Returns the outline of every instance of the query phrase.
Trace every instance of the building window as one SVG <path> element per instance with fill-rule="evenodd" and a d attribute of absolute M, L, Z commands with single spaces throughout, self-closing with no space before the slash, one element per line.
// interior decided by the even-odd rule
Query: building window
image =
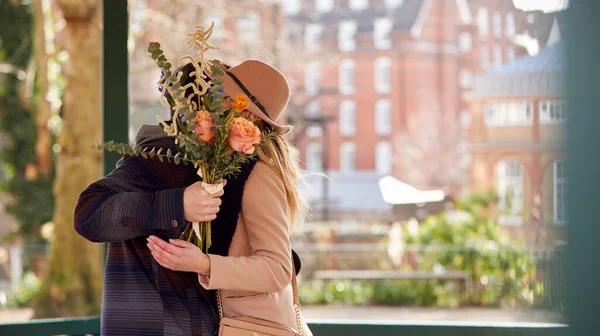
<path fill-rule="evenodd" d="M 321 104 L 317 101 L 312 101 L 306 106 L 305 117 L 308 119 L 316 119 L 321 117 Z M 318 123 L 307 120 L 306 135 L 309 137 L 317 137 L 322 135 L 322 125 Z"/>
<path fill-rule="evenodd" d="M 557 223 L 564 223 L 566 220 L 566 211 L 567 175 L 566 168 L 567 170 L 566 162 L 563 160 L 559 160 L 554 163 L 554 221 Z"/>
<path fill-rule="evenodd" d="M 374 76 L 375 80 L 375 88 L 376 92 L 381 93 L 386 93 L 390 92 L 391 88 L 391 70 L 392 62 L 390 58 L 385 57 L 381 57 L 376 59 L 375 64 L 375 72 Z"/>
<path fill-rule="evenodd" d="M 502 49 L 501 45 L 497 44 L 494 47 L 494 66 L 496 67 L 500 67 L 502 64 Z"/>
<path fill-rule="evenodd" d="M 501 224 L 510 225 L 517 225 L 522 224 L 522 215 L 524 198 L 523 197 L 523 169 L 521 163 L 514 161 L 502 161 L 498 166 L 498 174 L 497 187 L 500 200 L 499 207 L 501 212 L 500 221 Z"/>
<path fill-rule="evenodd" d="M 379 18 L 374 21 L 374 28 L 373 32 L 374 36 L 374 44 L 375 48 L 382 50 L 386 50 L 392 47 L 391 33 L 393 25 L 391 19 L 387 18 Z"/>
<path fill-rule="evenodd" d="M 320 37 L 324 28 L 318 24 L 308 24 L 305 28 L 305 33 L 304 37 L 305 41 L 305 50 L 308 52 L 318 52 L 320 49 Z"/>
<path fill-rule="evenodd" d="M 305 160 L 306 166 L 306 170 L 310 172 L 322 172 L 323 170 L 322 148 L 321 144 L 317 143 L 309 143 L 306 148 Z"/>
<path fill-rule="evenodd" d="M 244 15 L 237 20 L 237 36 L 238 40 L 245 44 L 257 44 L 260 40 L 260 17 L 258 13 L 254 11 L 247 11 Z"/>
<path fill-rule="evenodd" d="M 511 45 L 511 46 L 508 47 L 507 52 L 507 60 L 509 61 L 513 61 L 516 57 L 515 47 Z"/>
<path fill-rule="evenodd" d="M 471 116 L 469 111 L 467 110 L 462 110 L 459 117 L 459 122 L 462 128 L 463 129 L 467 129 L 470 127 L 471 123 Z"/>
<path fill-rule="evenodd" d="M 553 124 L 565 122 L 567 119 L 567 102 L 563 100 L 555 100 L 551 101 L 545 100 L 547 101 L 540 101 L 540 119 L 541 123 L 546 124 Z"/>
<path fill-rule="evenodd" d="M 481 67 L 484 69 L 487 69 L 490 65 L 490 57 L 489 46 L 485 44 L 482 44 L 480 48 Z"/>
<path fill-rule="evenodd" d="M 506 36 L 510 37 L 514 37 L 516 33 L 515 22 L 515 18 L 513 13 L 507 13 L 506 16 L 505 22 L 506 27 L 505 28 Z"/>
<path fill-rule="evenodd" d="M 393 156 L 391 143 L 388 141 L 382 141 L 377 143 L 375 151 L 375 169 L 378 174 L 387 175 L 392 172 L 392 156 Z"/>
<path fill-rule="evenodd" d="M 533 124 L 533 103 L 529 101 L 511 101 L 509 102 L 490 102 L 485 105 L 485 124 L 488 126 L 528 126 Z"/>
<path fill-rule="evenodd" d="M 391 101 L 386 99 L 382 99 L 377 101 L 375 105 L 375 130 L 378 135 L 387 135 L 391 133 Z"/>
<path fill-rule="evenodd" d="M 206 17 L 205 15 L 204 24 L 207 28 L 208 27 L 213 23 L 214 23 L 214 27 L 211 35 L 211 39 L 217 41 L 221 41 L 223 38 L 223 17 L 218 15 L 216 15 L 213 13 L 209 13 Z"/>
<path fill-rule="evenodd" d="M 473 83 L 473 74 L 470 70 L 466 69 L 464 69 L 460 71 L 459 76 L 459 81 L 461 88 L 466 89 L 468 89 L 472 87 Z"/>
<path fill-rule="evenodd" d="M 341 102 L 339 110 L 339 131 L 341 135 L 350 136 L 356 134 L 356 102 L 346 100 Z"/>
<path fill-rule="evenodd" d="M 403 4 L 403 0 L 384 0 L 384 3 L 387 8 L 395 8 L 399 7 Z"/>
<path fill-rule="evenodd" d="M 315 10 L 316 8 L 317 12 L 322 13 L 330 12 L 333 8 L 334 4 L 334 0 L 315 0 Z"/>
<path fill-rule="evenodd" d="M 345 172 L 351 172 L 356 170 L 356 144 L 352 142 L 344 142 L 340 147 L 340 171 Z"/>
<path fill-rule="evenodd" d="M 339 24 L 338 35 L 338 43 L 340 51 L 346 52 L 355 50 L 356 48 L 355 36 L 357 25 L 355 21 L 343 21 Z"/>
<path fill-rule="evenodd" d="M 502 37 L 502 17 L 500 13 L 499 12 L 495 12 L 493 16 L 494 35 L 497 39 L 498 38 Z"/>
<path fill-rule="evenodd" d="M 321 70 L 320 63 L 317 61 L 311 61 L 306 65 L 304 69 L 305 73 L 305 89 L 307 93 L 311 95 L 315 95 L 319 92 L 320 88 Z"/>
<path fill-rule="evenodd" d="M 468 52 L 472 50 L 472 37 L 470 33 L 468 32 L 462 32 L 459 36 L 459 47 L 460 51 L 464 53 Z"/>
<path fill-rule="evenodd" d="M 478 9 L 477 20 L 479 30 L 479 34 L 482 36 L 487 36 L 489 33 L 489 19 L 488 12 L 486 8 L 483 7 Z"/>
<path fill-rule="evenodd" d="M 363 10 L 367 8 L 368 6 L 368 0 L 349 0 L 349 5 L 350 9 L 357 11 Z"/>
<path fill-rule="evenodd" d="M 355 61 L 351 59 L 345 59 L 340 62 L 339 67 L 339 87 L 340 93 L 345 94 L 350 94 L 354 93 L 355 89 L 354 81 L 355 73 Z"/>

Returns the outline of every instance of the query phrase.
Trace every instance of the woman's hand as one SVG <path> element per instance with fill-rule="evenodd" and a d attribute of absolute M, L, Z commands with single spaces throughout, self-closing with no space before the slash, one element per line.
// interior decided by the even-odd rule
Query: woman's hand
<path fill-rule="evenodd" d="M 148 237 L 148 246 L 152 255 L 159 264 L 164 267 L 175 271 L 192 272 L 203 274 L 210 274 L 210 258 L 205 254 L 195 245 L 186 241 L 178 239 L 170 239 L 168 243 L 155 236 Z"/>

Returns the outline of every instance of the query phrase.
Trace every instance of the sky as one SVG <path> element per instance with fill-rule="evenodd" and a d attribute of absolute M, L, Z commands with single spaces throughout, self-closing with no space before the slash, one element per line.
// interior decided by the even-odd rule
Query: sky
<path fill-rule="evenodd" d="M 568 1 L 566 0 L 513 0 L 516 7 L 525 10 L 533 10 L 554 11 L 564 8 Z"/>

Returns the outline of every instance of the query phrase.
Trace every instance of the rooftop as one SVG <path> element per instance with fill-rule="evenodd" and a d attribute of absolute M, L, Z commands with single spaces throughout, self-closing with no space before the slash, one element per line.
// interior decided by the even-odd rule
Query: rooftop
<path fill-rule="evenodd" d="M 563 76 L 563 70 L 565 62 L 565 55 L 566 47 L 565 42 L 560 41 L 544 49 L 537 56 L 524 56 L 502 66 L 480 75 L 476 76 L 473 92 L 474 96 L 542 96 L 553 95 L 562 96 L 565 92 Z"/>

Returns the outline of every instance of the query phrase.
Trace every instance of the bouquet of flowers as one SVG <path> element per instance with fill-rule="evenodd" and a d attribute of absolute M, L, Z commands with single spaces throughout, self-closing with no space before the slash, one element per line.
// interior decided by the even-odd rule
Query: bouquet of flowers
<path fill-rule="evenodd" d="M 196 169 L 208 193 L 216 193 L 223 188 L 223 179 L 235 176 L 240 172 L 242 164 L 256 157 L 256 148 L 274 134 L 267 132 L 262 133 L 256 124 L 257 119 L 246 119 L 248 113 L 244 113 L 249 104 L 247 96 L 241 95 L 234 97 L 225 97 L 222 80 L 218 77 L 225 75 L 218 60 L 206 61 L 205 54 L 208 50 L 217 48 L 207 43 L 215 24 L 211 24 L 209 30 L 197 25 L 194 34 L 189 34 L 188 49 L 198 48 L 198 53 L 196 57 L 188 55 L 181 57 L 178 62 L 178 66 L 188 61 L 193 65 L 193 71 L 189 73 L 181 72 L 173 73 L 172 65 L 164 55 L 159 43 L 151 42 L 148 49 L 149 55 L 163 72 L 158 84 L 159 91 L 163 92 L 161 103 L 172 108 L 175 112 L 170 125 L 157 116 L 167 135 L 175 137 L 177 152 L 174 156 L 170 149 L 132 147 L 127 144 L 111 141 L 96 145 L 97 148 L 117 152 L 121 154 L 146 158 L 172 161 L 176 164 L 192 164 Z M 180 238 L 195 244 L 207 253 L 211 245 L 210 221 L 188 225 Z M 196 76 L 192 83 L 185 84 L 187 76 Z M 210 79 L 204 72 L 210 68 Z M 185 95 L 190 88 L 194 92 L 190 95 Z"/>

